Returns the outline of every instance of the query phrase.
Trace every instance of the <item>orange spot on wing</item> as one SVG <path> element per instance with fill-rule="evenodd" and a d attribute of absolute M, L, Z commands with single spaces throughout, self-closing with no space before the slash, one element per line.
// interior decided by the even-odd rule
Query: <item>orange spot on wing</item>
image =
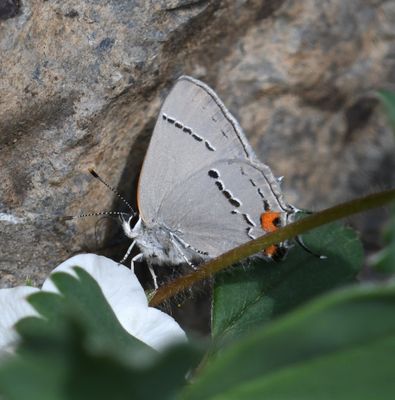
<path fill-rule="evenodd" d="M 280 212 L 268 211 L 263 212 L 260 217 L 261 225 L 262 229 L 266 232 L 272 232 L 276 230 L 277 230 L 281 223 L 280 216 Z"/>
<path fill-rule="evenodd" d="M 273 258 L 275 254 L 276 254 L 278 250 L 278 246 L 276 245 L 272 245 L 263 250 L 263 253 L 268 257 Z"/>
<path fill-rule="evenodd" d="M 280 212 L 275 212 L 270 210 L 263 212 L 260 216 L 260 220 L 262 229 L 267 233 L 273 232 L 278 229 L 281 225 Z M 269 258 L 276 259 L 280 249 L 279 245 L 272 245 L 263 250 L 263 254 Z"/>

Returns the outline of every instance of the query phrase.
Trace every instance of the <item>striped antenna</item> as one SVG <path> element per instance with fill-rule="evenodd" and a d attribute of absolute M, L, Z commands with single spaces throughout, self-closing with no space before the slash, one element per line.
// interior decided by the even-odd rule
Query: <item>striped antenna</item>
<path fill-rule="evenodd" d="M 129 214 L 124 212 L 106 211 L 102 211 L 104 212 L 99 212 L 85 213 L 74 216 L 66 216 L 60 217 L 61 220 L 66 221 L 74 219 L 82 218 L 86 217 L 97 216 L 104 216 L 123 215 L 129 215 Z"/>
<path fill-rule="evenodd" d="M 120 195 L 116 189 L 111 186 L 101 178 L 93 168 L 90 168 L 88 169 L 92 176 L 97 179 L 109 189 L 130 209 L 133 216 L 137 215 L 136 214 L 136 213 L 132 207 L 124 197 Z M 88 216 L 90 215 L 85 215 Z"/>

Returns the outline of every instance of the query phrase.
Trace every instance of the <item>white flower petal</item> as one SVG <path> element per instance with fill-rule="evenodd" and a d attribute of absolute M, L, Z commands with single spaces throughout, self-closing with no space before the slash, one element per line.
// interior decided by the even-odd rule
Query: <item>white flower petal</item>
<path fill-rule="evenodd" d="M 18 336 L 14 328 L 15 323 L 21 319 L 30 316 L 37 316 L 38 314 L 32 306 L 27 302 L 26 297 L 35 292 L 39 291 L 39 289 L 27 286 L 22 286 L 14 288 L 2 289 L 0 291 L 0 351 L 11 351 L 16 343 Z"/>
<path fill-rule="evenodd" d="M 90 274 L 98 283 L 101 288 L 103 293 L 121 324 L 129 333 L 155 349 L 160 350 L 173 343 L 186 342 L 186 334 L 172 317 L 154 308 L 148 306 L 147 299 L 143 289 L 134 273 L 128 268 L 105 257 L 92 254 L 82 254 L 71 258 L 67 260 L 54 269 L 53 272 L 65 272 L 76 276 L 73 267 L 78 266 L 82 268 Z M 42 289 L 47 291 L 58 292 L 57 288 L 49 278 L 44 283 Z"/>
<path fill-rule="evenodd" d="M 186 342 L 187 340 L 185 333 L 174 319 L 166 313 L 152 307 L 148 307 L 145 309 L 135 309 L 130 313 L 124 316 L 120 315 L 118 317 L 126 330 L 139 339 L 155 349 L 160 351 L 172 344 Z"/>

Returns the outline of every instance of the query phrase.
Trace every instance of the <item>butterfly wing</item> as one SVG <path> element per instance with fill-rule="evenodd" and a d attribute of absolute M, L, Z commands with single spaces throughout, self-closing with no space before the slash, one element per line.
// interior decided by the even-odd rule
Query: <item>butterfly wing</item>
<path fill-rule="evenodd" d="M 180 182 L 188 183 L 188 177 L 199 169 L 223 158 L 232 159 L 250 160 L 255 161 L 256 157 L 237 122 L 212 90 L 203 83 L 187 76 L 183 76 L 176 83 L 161 108 L 144 162 L 139 182 L 138 197 L 138 204 L 141 217 L 148 226 L 157 220 L 159 210 L 165 198 L 169 199 L 169 195 Z"/>
<path fill-rule="evenodd" d="M 181 77 L 177 82 L 162 106 L 147 153 L 140 178 L 138 196 L 140 214 L 146 226 L 164 226 L 174 233 L 188 245 L 213 257 L 267 232 L 261 227 L 260 216 L 266 211 L 280 212 L 283 216 L 280 222 L 285 223 L 285 211 L 290 211 L 289 207 L 283 200 L 280 188 L 269 167 L 259 161 L 247 141 L 239 125 L 213 91 L 201 82 L 189 77 Z"/>
<path fill-rule="evenodd" d="M 160 219 L 186 243 L 199 251 L 207 252 L 210 257 L 215 257 L 236 246 L 262 235 L 267 232 L 261 225 L 261 215 L 267 211 L 278 212 L 280 216 L 279 225 L 285 224 L 286 212 L 290 209 L 284 204 L 278 183 L 271 174 L 264 173 L 261 167 L 248 161 L 230 159 L 217 161 L 193 174 L 187 180 L 176 185 L 163 202 L 159 211 Z"/>

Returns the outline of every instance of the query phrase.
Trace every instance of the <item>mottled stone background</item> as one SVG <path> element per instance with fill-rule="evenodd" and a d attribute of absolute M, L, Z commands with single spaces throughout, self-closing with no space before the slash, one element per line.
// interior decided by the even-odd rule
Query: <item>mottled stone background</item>
<path fill-rule="evenodd" d="M 262 160 L 271 166 L 276 175 L 285 175 L 284 190 L 289 203 L 315 210 L 395 184 L 394 139 L 375 94 L 376 89 L 393 87 L 395 80 L 395 2 L 390 0 L 297 0 L 211 0 L 110 0 L 105 2 L 94 0 L 0 0 L 0 286 L 11 286 L 28 280 L 38 285 L 53 267 L 66 258 L 80 251 L 93 251 L 119 257 L 127 243 L 118 232 L 116 221 L 88 218 L 66 223 L 57 222 L 57 216 L 121 208 L 112 193 L 86 172 L 92 166 L 134 203 L 136 182 L 160 104 L 176 78 L 184 73 L 203 80 L 213 87 L 240 122 Z M 361 231 L 368 249 L 377 247 L 378 231 L 386 213 L 377 211 L 351 220 Z"/>

